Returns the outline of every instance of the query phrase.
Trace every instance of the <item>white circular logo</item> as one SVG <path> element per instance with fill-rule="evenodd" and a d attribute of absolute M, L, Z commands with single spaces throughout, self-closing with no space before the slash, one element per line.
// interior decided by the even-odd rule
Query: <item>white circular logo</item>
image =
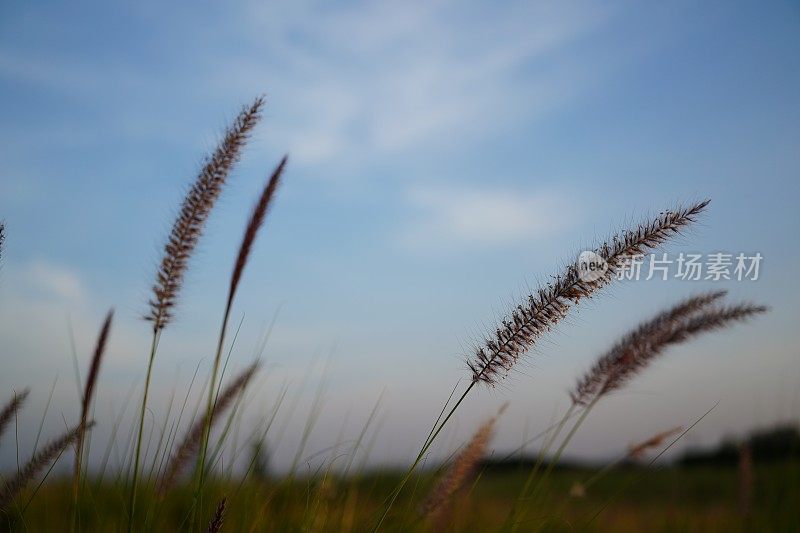
<path fill-rule="evenodd" d="M 577 265 L 578 267 L 578 275 L 581 280 L 585 282 L 593 282 L 602 278 L 608 269 L 608 265 L 604 258 L 598 254 L 592 251 L 582 251 L 579 256 Z"/>

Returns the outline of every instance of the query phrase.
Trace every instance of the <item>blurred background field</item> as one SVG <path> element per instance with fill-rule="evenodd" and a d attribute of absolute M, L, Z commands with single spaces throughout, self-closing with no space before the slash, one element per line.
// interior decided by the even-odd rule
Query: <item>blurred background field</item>
<path fill-rule="evenodd" d="M 798 422 L 800 418 L 800 295 L 797 288 L 800 223 L 800 6 L 793 0 L 708 3 L 407 1 L 165 3 L 146 0 L 124 4 L 91 0 L 84 2 L 0 2 L 0 480 L 0 529 L 35 531 L 203 530 L 216 511 L 228 531 L 486 530 L 491 529 L 599 530 L 792 531 L 798 529 Z M 624 446 L 678 425 L 689 428 L 634 457 Z M 603 260 L 602 283 L 575 275 L 583 250 Z M 514 448 L 554 422 L 563 411 L 560 439 Z M 652 251 L 636 279 L 617 279 L 626 257 Z M 736 279 L 736 257 L 758 259 L 756 271 Z M 688 256 L 704 259 L 699 277 L 685 276 Z M 422 520 L 419 509 L 443 489 L 437 510 Z M 554 463 L 534 464 L 538 445 Z"/>
<path fill-rule="evenodd" d="M 740 443 L 728 442 L 712 449 L 695 450 L 664 466 L 625 462 L 584 491 L 577 488 L 597 474 L 598 467 L 565 463 L 555 468 L 541 500 L 530 506 L 530 517 L 516 527 L 521 531 L 693 531 L 697 532 L 792 531 L 800 530 L 800 440 L 796 429 L 786 427 L 764 432 L 751 441 L 752 471 L 742 471 Z M 225 519 L 225 531 L 369 531 L 386 498 L 400 478 L 399 472 L 367 472 L 345 479 L 332 472 L 286 479 L 255 473 L 245 482 L 214 480 L 208 491 L 217 499 L 227 495 L 229 503 Z M 446 511 L 449 524 L 442 528 L 434 519 L 420 519 L 419 506 L 437 477 L 436 469 L 429 469 L 412 479 L 413 488 L 401 496 L 393 511 L 387 531 L 492 531 L 505 521 L 535 460 L 530 457 L 499 461 L 485 460 L 476 479 L 458 493 Z M 14 531 L 61 531 L 71 511 L 69 482 L 52 481 L 42 487 L 22 516 L 1 526 Z M 117 531 L 126 518 L 121 514 L 126 496 L 123 485 L 108 483 L 90 486 L 91 497 L 81 501 L 81 526 L 90 531 Z M 167 531 L 185 527 L 186 509 L 191 503 L 192 490 L 183 488 L 168 497 L 156 513 L 147 517 L 149 528 Z"/>

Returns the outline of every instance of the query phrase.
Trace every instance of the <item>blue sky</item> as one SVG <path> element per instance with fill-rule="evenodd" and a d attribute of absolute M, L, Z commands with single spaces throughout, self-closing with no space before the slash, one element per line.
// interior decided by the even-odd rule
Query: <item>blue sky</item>
<path fill-rule="evenodd" d="M 508 305 L 606 234 L 680 202 L 712 197 L 710 213 L 666 251 L 761 253 L 765 258 L 758 282 L 633 282 L 617 284 L 573 314 L 502 387 L 472 396 L 440 450 L 460 440 L 504 400 L 512 402 L 495 443 L 508 449 L 549 420 L 567 401 L 565 391 L 599 352 L 642 317 L 692 292 L 726 287 L 734 300 L 749 299 L 773 306 L 770 316 L 674 350 L 625 391 L 601 404 L 572 447 L 575 455 L 606 458 L 638 438 L 692 420 L 720 400 L 720 406 L 685 441 L 692 445 L 800 414 L 796 281 L 800 152 L 800 11 L 792 2 L 479 4 L 474 2 L 334 3 L 197 3 L 174 5 L 145 1 L 123 6 L 110 3 L 4 3 L 0 10 L 0 159 L 0 212 L 9 232 L 0 273 L 0 329 L 3 363 L 0 391 L 30 385 L 34 390 L 23 422 L 22 443 L 34 436 L 53 380 L 58 377 L 47 427 L 56 428 L 77 409 L 69 333 L 72 328 L 80 361 L 85 364 L 103 313 L 113 305 L 117 319 L 99 393 L 98 419 L 122 404 L 126 392 L 144 373 L 149 328 L 141 320 L 160 250 L 184 189 L 238 107 L 264 92 L 268 103 L 262 122 L 212 217 L 190 271 L 175 325 L 166 331 L 157 363 L 155 414 L 176 382 L 185 388 L 197 363 L 211 355 L 228 276 L 247 214 L 268 172 L 285 152 L 291 157 L 285 183 L 249 266 L 235 312 L 244 324 L 232 357 L 236 367 L 248 361 L 265 324 L 279 312 L 266 354 L 270 372 L 253 403 L 266 409 L 285 379 L 300 397 L 298 413 L 307 407 L 317 380 L 327 382 L 324 409 L 308 448 L 312 452 L 356 431 L 385 389 L 376 461 L 401 461 L 412 453 L 454 383 L 467 375 L 462 358 Z M 305 416 L 288 418 L 277 458 L 290 457 Z M 104 438 L 111 423 L 99 424 L 96 434 Z M 299 386 L 310 370 L 307 395 Z"/>

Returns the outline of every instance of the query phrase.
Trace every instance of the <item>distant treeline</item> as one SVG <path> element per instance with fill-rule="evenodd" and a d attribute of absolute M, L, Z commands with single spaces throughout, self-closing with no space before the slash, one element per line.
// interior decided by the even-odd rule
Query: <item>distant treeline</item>
<path fill-rule="evenodd" d="M 733 466 L 738 463 L 742 446 L 749 447 L 753 460 L 760 463 L 785 461 L 793 458 L 800 460 L 800 431 L 797 426 L 786 425 L 752 432 L 744 439 L 726 439 L 713 448 L 690 449 L 677 459 L 674 464 L 687 467 L 712 465 L 717 466 Z M 535 454 L 502 459 L 487 458 L 481 462 L 482 469 L 498 472 L 533 468 L 537 462 Z M 585 463 L 567 460 L 562 460 L 555 466 L 556 470 L 564 471 L 593 469 L 600 467 L 595 463 Z M 619 461 L 619 466 L 636 467 L 642 466 L 647 463 L 626 458 Z M 550 462 L 546 458 L 540 463 L 540 468 L 546 468 Z"/>
<path fill-rule="evenodd" d="M 793 458 L 800 459 L 800 432 L 797 426 L 790 426 L 786 425 L 751 433 L 745 440 L 726 439 L 713 449 L 697 449 L 687 451 L 676 463 L 682 466 L 715 465 L 735 465 L 739 460 L 741 446 L 748 446 L 755 462 L 773 462 L 782 461 Z"/>

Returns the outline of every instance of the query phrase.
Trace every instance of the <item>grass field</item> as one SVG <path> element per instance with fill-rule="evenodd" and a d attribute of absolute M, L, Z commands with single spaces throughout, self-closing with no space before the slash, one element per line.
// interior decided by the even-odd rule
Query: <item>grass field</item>
<path fill-rule="evenodd" d="M 581 498 L 569 495 L 574 483 L 588 480 L 594 471 L 587 469 L 560 470 L 553 473 L 543 499 L 534 505 L 521 506 L 529 511 L 525 519 L 517 524 L 518 530 L 570 531 L 574 529 L 593 531 L 795 531 L 800 527 L 797 504 L 800 500 L 800 463 L 756 465 L 750 513 L 744 513 L 736 468 L 721 467 L 667 468 L 660 469 L 624 468 L 609 473 Z M 365 475 L 359 479 L 343 480 L 331 477 L 274 481 L 242 485 L 214 483 L 208 492 L 218 499 L 226 494 L 229 504 L 225 518 L 225 531 L 369 531 L 386 497 L 400 477 L 386 473 Z M 444 530 L 465 531 L 494 530 L 505 521 L 528 472 L 526 471 L 486 472 L 457 495 L 447 513 L 448 526 Z M 19 507 L 12 509 L 2 525 L 12 531 L 61 531 L 69 528 L 71 497 L 69 481 L 47 483 L 21 516 Z M 123 485 L 91 486 L 80 505 L 81 528 L 96 531 L 118 531 L 126 519 L 123 512 L 126 493 Z M 436 521 L 419 519 L 419 502 L 431 485 L 433 475 L 424 474 L 412 481 L 412 488 L 400 497 L 390 517 L 388 531 L 437 530 Z M 175 530 L 185 526 L 186 509 L 191 503 L 192 491 L 176 490 L 137 529 Z"/>
<path fill-rule="evenodd" d="M 234 373 L 227 366 L 238 332 L 230 322 L 239 285 L 287 164 L 285 156 L 272 171 L 250 213 L 228 285 L 228 292 L 207 380 L 193 401 L 171 398 L 165 419 L 150 421 L 154 401 L 150 393 L 161 336 L 173 321 L 185 275 L 208 218 L 261 113 L 265 98 L 259 97 L 241 111 L 188 190 L 165 245 L 145 317 L 150 326 L 145 376 L 132 420 L 117 419 L 107 450 L 117 449 L 116 429 L 130 435 L 115 472 L 106 477 L 105 459 L 99 476 L 89 463 L 92 428 L 109 420 L 95 420 L 93 406 L 114 318 L 113 309 L 105 316 L 84 379 L 77 370 L 80 415 L 65 433 L 34 449 L 29 460 L 6 474 L 0 485 L 0 527 L 16 531 L 223 531 L 243 531 L 588 530 L 645 531 L 674 529 L 683 531 L 788 530 L 796 526 L 793 505 L 800 501 L 797 464 L 753 467 L 756 440 L 732 449 L 740 467 L 651 470 L 635 468 L 593 470 L 557 467 L 576 432 L 598 402 L 628 384 L 671 347 L 746 321 L 769 310 L 765 305 L 727 300 L 725 290 L 696 293 L 677 302 L 638 324 L 602 354 L 570 389 L 567 412 L 538 436 L 546 437 L 540 451 L 551 463 L 486 463 L 495 427 L 507 404 L 488 420 L 476 420 L 477 430 L 437 472 L 424 471 L 434 444 L 471 392 L 500 384 L 541 339 L 549 334 L 575 307 L 624 277 L 632 258 L 661 247 L 693 225 L 711 202 L 704 200 L 665 210 L 599 243 L 587 261 L 580 256 L 509 310 L 467 359 L 469 379 L 456 386 L 443 407 L 431 406 L 431 413 L 440 413 L 414 459 L 403 472 L 369 474 L 352 466 L 377 410 L 377 403 L 350 452 L 339 453 L 338 446 L 312 477 L 305 475 L 302 453 L 320 410 L 321 388 L 314 400 L 289 474 L 277 479 L 255 466 L 287 389 L 278 398 L 271 414 L 251 428 L 256 452 L 247 469 L 232 473 L 239 457 L 237 422 L 248 405 L 247 389 L 259 370 L 269 330 L 250 364 Z M 619 465 L 667 450 L 710 413 L 713 407 L 690 426 L 669 429 L 631 446 Z M 13 428 L 31 390 L 19 387 L 0 411 L 0 435 Z M 58 460 L 73 461 L 71 476 L 49 473 Z M 332 466 L 339 457 L 349 457 L 346 469 Z"/>

